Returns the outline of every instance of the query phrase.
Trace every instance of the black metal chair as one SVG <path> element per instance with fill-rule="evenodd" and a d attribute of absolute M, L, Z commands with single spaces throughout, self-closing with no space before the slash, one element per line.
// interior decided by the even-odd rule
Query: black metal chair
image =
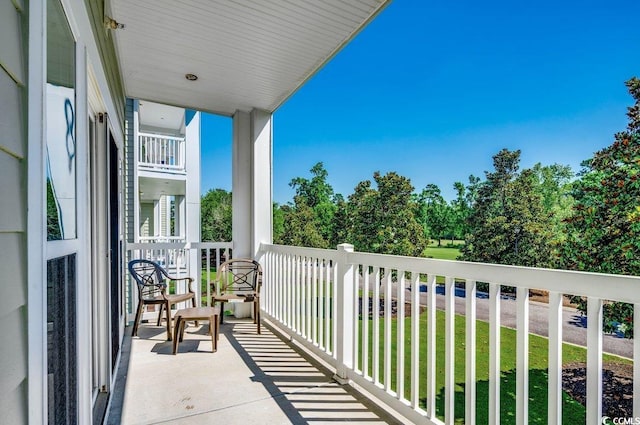
<path fill-rule="evenodd" d="M 144 305 L 159 305 L 160 307 L 157 323 L 159 327 L 162 316 L 163 310 L 166 310 L 167 334 L 167 339 L 172 341 L 171 324 L 171 306 L 181 302 L 192 300 L 192 307 L 196 307 L 196 300 L 195 293 L 192 288 L 193 278 L 189 277 L 178 278 L 170 276 L 165 269 L 153 261 L 141 259 L 133 260 L 128 263 L 128 268 L 131 275 L 137 284 L 138 292 L 138 306 L 132 331 L 132 335 L 136 336 Z M 179 294 L 175 293 L 170 293 L 169 286 L 169 282 L 187 281 L 188 285 L 188 292 Z"/>
<path fill-rule="evenodd" d="M 220 303 L 220 319 L 222 324 L 224 313 L 224 302 L 249 302 L 253 303 L 254 322 L 257 326 L 257 333 L 261 334 L 260 319 L 260 307 L 259 303 L 262 280 L 262 269 L 260 264 L 256 260 L 239 258 L 229 260 L 220 265 L 217 271 L 215 282 L 211 283 L 212 289 L 211 304 L 218 302 Z"/>

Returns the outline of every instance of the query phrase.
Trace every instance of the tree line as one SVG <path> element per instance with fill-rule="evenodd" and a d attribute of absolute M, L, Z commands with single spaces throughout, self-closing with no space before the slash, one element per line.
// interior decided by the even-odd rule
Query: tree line
<path fill-rule="evenodd" d="M 297 177 L 289 182 L 295 193 L 292 202 L 273 206 L 273 243 L 322 248 L 333 248 L 340 243 L 352 243 L 357 251 L 422 257 L 429 242 L 449 239 L 461 241 L 461 260 L 480 262 L 634 275 L 640 274 L 640 80 L 633 77 L 625 83 L 635 102 L 628 110 L 627 129 L 615 134 L 612 143 L 581 164 L 581 170 L 575 175 L 569 166 L 557 164 L 545 165 L 539 163 L 530 168 L 520 169 L 521 150 L 502 149 L 493 156 L 493 170 L 485 172 L 484 178 L 470 175 L 467 182 L 454 182 L 455 200 L 445 201 L 437 184 L 429 184 L 417 193 L 409 178 L 394 172 L 373 174 L 373 179 L 360 181 L 348 197 L 335 193 L 328 180 L 328 172 L 320 161 L 311 168 L 309 178 Z M 231 240 L 231 193 L 215 188 L 202 197 L 202 240 Z M 615 321 L 623 323 L 617 328 L 631 334 L 631 306 L 619 303 L 605 304 L 605 328 Z"/>

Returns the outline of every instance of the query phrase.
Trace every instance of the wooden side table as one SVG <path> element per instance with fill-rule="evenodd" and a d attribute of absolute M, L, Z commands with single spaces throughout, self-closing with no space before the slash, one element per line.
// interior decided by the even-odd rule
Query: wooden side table
<path fill-rule="evenodd" d="M 175 319 L 175 323 L 173 343 L 173 354 L 177 354 L 178 345 L 183 339 L 185 323 L 187 321 L 209 321 L 209 334 L 211 335 L 213 352 L 217 352 L 217 343 L 219 332 L 219 327 L 220 307 L 194 307 L 190 308 L 182 309 L 176 312 Z"/>

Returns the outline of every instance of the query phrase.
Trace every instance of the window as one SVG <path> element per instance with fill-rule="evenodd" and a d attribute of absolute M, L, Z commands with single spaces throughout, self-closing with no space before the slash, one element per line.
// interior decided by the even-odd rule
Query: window
<path fill-rule="evenodd" d="M 62 6 L 58 0 L 47 0 L 47 63 L 46 114 L 46 171 L 47 215 L 47 240 L 76 239 L 76 101 L 76 75 L 75 41 Z"/>

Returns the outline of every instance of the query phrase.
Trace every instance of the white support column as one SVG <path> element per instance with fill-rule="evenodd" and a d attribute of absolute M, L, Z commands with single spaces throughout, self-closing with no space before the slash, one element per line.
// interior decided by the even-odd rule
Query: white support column
<path fill-rule="evenodd" d="M 133 182 L 133 212 L 132 214 L 134 223 L 133 242 L 138 244 L 140 241 L 140 230 L 141 208 L 138 169 L 138 165 L 140 160 L 139 129 L 139 100 L 133 100 L 133 139 L 131 142 L 133 145 L 133 152 L 134 156 L 133 163 L 133 167 L 131 171 Z"/>
<path fill-rule="evenodd" d="M 335 331 L 337 335 L 335 351 L 337 364 L 336 371 L 334 378 L 338 383 L 343 384 L 348 383 L 348 378 L 347 371 L 353 368 L 353 348 L 354 322 L 354 307 L 353 300 L 354 296 L 353 285 L 355 285 L 354 276 L 354 266 L 348 263 L 348 254 L 354 251 L 353 245 L 347 244 L 340 244 L 337 248 L 339 256 L 337 263 L 337 292 L 334 301 L 336 304 Z"/>
<path fill-rule="evenodd" d="M 181 203 L 181 207 L 179 211 L 180 220 L 181 224 L 179 234 L 184 237 L 187 243 L 201 241 L 200 192 L 201 194 L 200 174 L 201 170 L 200 143 L 201 113 L 197 112 L 191 116 L 185 110 L 185 153 L 184 162 L 187 175 L 185 186 L 185 196 Z M 188 275 L 197 278 L 194 287 L 199 300 L 201 289 L 199 267 L 200 250 L 195 249 L 187 250 L 188 254 Z"/>
<path fill-rule="evenodd" d="M 271 243 L 272 237 L 272 114 L 255 109 L 249 113 L 241 111 L 237 111 L 233 118 L 233 177 L 232 181 L 233 205 L 232 231 L 234 246 L 233 257 L 246 257 L 255 258 L 261 243 Z"/>

